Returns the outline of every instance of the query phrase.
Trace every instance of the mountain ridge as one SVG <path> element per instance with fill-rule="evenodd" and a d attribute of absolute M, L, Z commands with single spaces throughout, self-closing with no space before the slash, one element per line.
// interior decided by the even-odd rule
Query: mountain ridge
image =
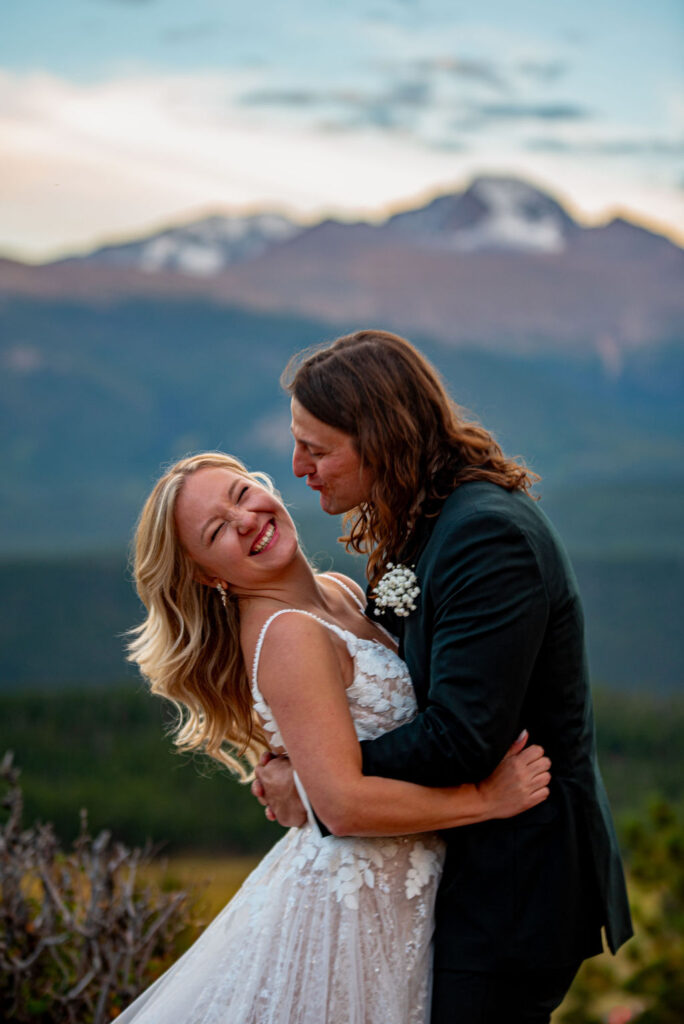
<path fill-rule="evenodd" d="M 30 267 L 14 261 L 0 260 L 0 297 L 30 296 L 101 305 L 143 296 L 169 301 L 196 297 L 223 306 L 237 306 L 260 313 L 285 313 L 335 325 L 384 326 L 404 334 L 427 334 L 453 347 L 474 347 L 524 355 L 531 353 L 598 354 L 610 372 L 618 372 L 627 352 L 684 339 L 684 251 L 668 239 L 621 217 L 594 228 L 581 226 L 555 198 L 521 179 L 477 177 L 464 191 L 437 196 L 421 206 L 393 213 L 380 223 L 326 219 L 307 227 L 275 213 L 228 219 L 215 216 L 81 256 Z"/>
<path fill-rule="evenodd" d="M 465 251 L 481 248 L 558 251 L 557 240 L 509 234 L 498 224 L 501 233 L 484 234 L 477 245 L 470 236 L 463 240 L 458 237 L 464 230 L 468 231 L 483 220 L 515 218 L 520 228 L 553 220 L 558 235 L 571 236 L 587 231 L 601 231 L 618 221 L 678 249 L 677 245 L 665 236 L 623 216 L 615 217 L 601 225 L 583 226 L 548 192 L 520 178 L 479 174 L 462 191 L 439 193 L 422 205 L 409 205 L 390 213 L 380 221 L 346 220 L 324 217 L 312 225 L 304 224 L 282 213 L 266 208 L 260 212 L 246 215 L 213 213 L 194 220 L 180 222 L 127 240 L 96 247 L 89 252 L 49 261 L 44 265 L 56 265 L 68 262 L 112 262 L 116 265 L 135 266 L 142 254 L 142 268 L 152 272 L 177 268 L 180 264 L 172 258 L 147 260 L 146 247 L 160 239 L 181 238 L 186 233 L 192 238 L 204 233 L 207 244 L 211 246 L 221 239 L 229 243 L 225 261 L 220 265 L 207 261 L 205 266 L 187 266 L 189 275 L 212 276 L 230 265 L 247 261 L 281 243 L 312 232 L 325 225 L 335 225 L 353 230 L 369 226 L 372 230 L 390 228 L 404 233 L 406 226 L 420 222 L 433 230 L 419 232 L 416 241 L 432 243 L 431 234 L 451 234 L 454 249 Z M 232 248 L 230 244 L 247 238 L 250 242 L 243 248 Z"/>

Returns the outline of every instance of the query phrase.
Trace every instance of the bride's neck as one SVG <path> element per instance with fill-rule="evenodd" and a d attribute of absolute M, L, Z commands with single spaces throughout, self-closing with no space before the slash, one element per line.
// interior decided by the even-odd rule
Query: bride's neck
<path fill-rule="evenodd" d="M 259 614 L 274 605 L 319 610 L 325 609 L 325 594 L 304 555 L 300 553 L 293 563 L 278 577 L 259 587 L 237 593 L 241 617 Z"/>

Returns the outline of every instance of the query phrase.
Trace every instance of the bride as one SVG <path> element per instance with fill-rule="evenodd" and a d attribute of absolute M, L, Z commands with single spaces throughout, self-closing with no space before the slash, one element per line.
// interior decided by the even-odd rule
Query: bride
<path fill-rule="evenodd" d="M 156 485 L 143 509 L 136 537 L 135 576 L 148 616 L 135 631 L 129 650 L 154 692 L 175 702 L 183 716 L 174 742 L 183 750 L 202 750 L 244 779 L 266 749 L 289 753 L 302 794 L 309 796 L 332 835 L 322 839 L 313 815 L 306 826 L 288 831 L 188 952 L 117 1018 L 123 1024 L 375 1024 L 425 1024 L 429 1018 L 433 903 L 442 864 L 442 842 L 434 831 L 517 814 L 547 798 L 550 764 L 540 747 L 524 748 L 524 734 L 490 778 L 481 784 L 438 789 L 362 774 L 359 740 L 373 738 L 411 719 L 417 710 L 408 672 L 389 636 L 363 614 L 363 593 L 355 583 L 336 574 L 315 575 L 299 546 L 294 524 L 267 476 L 249 473 L 235 457 L 210 452 L 178 462 Z"/>

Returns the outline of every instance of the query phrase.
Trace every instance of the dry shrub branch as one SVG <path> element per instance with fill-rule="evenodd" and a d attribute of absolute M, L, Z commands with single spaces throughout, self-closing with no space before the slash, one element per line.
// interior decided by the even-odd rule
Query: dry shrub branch
<path fill-rule="evenodd" d="M 189 895 L 185 892 L 165 892 L 140 880 L 139 868 L 151 858 L 151 849 L 128 849 L 104 830 L 94 840 L 88 833 L 86 813 L 81 811 L 81 831 L 70 852 L 62 852 L 50 823 L 23 828 L 23 797 L 12 755 L 6 754 L 0 766 L 0 778 L 8 788 L 2 804 L 9 814 L 0 828 L 0 1019 L 18 1024 L 102 1024 L 111 1020 L 178 955 L 182 933 L 192 926 Z"/>

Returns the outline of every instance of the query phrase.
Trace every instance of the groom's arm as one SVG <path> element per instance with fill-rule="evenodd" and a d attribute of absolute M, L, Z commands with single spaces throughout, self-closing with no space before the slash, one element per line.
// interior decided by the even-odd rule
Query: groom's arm
<path fill-rule="evenodd" d="M 364 774 L 396 778 L 430 786 L 442 786 L 481 781 L 495 769 L 519 731 L 521 707 L 547 624 L 549 601 L 535 554 L 521 529 L 503 515 L 485 513 L 458 523 L 439 549 L 434 565 L 428 565 L 428 577 L 422 595 L 424 614 L 432 618 L 428 704 L 413 721 L 374 740 L 362 742 Z"/>

